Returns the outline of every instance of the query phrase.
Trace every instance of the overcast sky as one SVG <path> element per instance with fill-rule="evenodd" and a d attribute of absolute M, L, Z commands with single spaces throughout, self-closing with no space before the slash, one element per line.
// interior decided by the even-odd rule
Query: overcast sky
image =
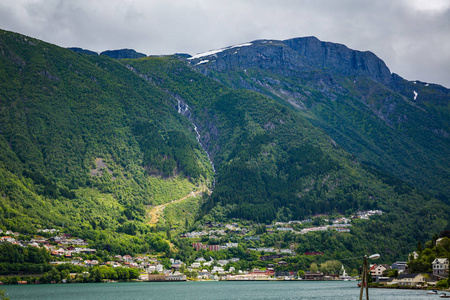
<path fill-rule="evenodd" d="M 159 54 L 188 53 L 193 54 L 259 39 L 284 39 L 306 36 L 315 36 L 321 40 L 345 44 L 350 48 L 363 51 L 370 50 L 386 62 L 391 71 L 407 79 L 441 84 L 450 88 L 450 0 L 239 0 L 45 0 L 0 0 L 0 28 L 28 35 L 64 47 L 76 46 L 99 52 L 114 49 L 131 48 L 148 55 Z"/>

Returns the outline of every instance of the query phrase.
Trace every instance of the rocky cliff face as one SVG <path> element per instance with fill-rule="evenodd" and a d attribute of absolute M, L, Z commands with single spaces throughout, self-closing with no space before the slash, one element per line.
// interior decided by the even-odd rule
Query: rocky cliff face
<path fill-rule="evenodd" d="M 188 59 L 196 68 L 205 73 L 211 70 L 223 72 L 229 70 L 255 68 L 273 70 L 283 75 L 292 75 L 296 73 L 312 71 L 320 69 L 332 74 L 349 75 L 365 75 L 381 83 L 388 85 L 392 84 L 392 74 L 384 62 L 371 52 L 364 52 L 352 50 L 343 45 L 321 41 L 314 37 L 306 37 L 282 41 L 268 40 L 261 40 L 196 55 Z"/>
<path fill-rule="evenodd" d="M 299 53 L 312 65 L 325 70 L 330 69 L 332 73 L 338 73 L 342 75 L 366 75 L 379 82 L 385 84 L 390 84 L 392 81 L 392 76 L 390 71 L 383 61 L 371 52 L 367 51 L 363 52 L 350 49 L 344 45 L 327 42 L 323 42 L 314 37 L 308 37 L 304 38 L 297 38 L 288 40 L 284 42 L 289 47 Z"/>

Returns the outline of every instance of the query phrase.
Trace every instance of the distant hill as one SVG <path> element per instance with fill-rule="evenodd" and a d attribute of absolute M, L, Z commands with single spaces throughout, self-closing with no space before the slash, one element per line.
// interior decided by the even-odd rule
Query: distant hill
<path fill-rule="evenodd" d="M 128 58 L 131 59 L 135 59 L 139 58 L 146 57 L 146 55 L 142 53 L 136 52 L 135 50 L 131 49 L 123 49 L 119 50 L 109 50 L 101 52 L 100 55 L 105 55 L 110 57 L 114 59 L 124 59 Z"/>
<path fill-rule="evenodd" d="M 84 54 L 89 55 L 100 55 L 96 52 L 92 51 L 76 47 L 70 47 L 67 49 L 69 49 L 75 52 Z"/>

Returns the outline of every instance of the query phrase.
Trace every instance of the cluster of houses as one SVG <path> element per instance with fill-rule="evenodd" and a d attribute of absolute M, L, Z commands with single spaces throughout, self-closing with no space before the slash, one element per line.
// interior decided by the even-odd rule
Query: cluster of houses
<path fill-rule="evenodd" d="M 333 223 L 332 224 L 321 226 L 312 226 L 299 230 L 294 230 L 293 225 L 296 224 L 303 224 L 312 223 L 311 219 L 301 221 L 277 222 L 275 224 L 267 225 L 266 226 L 267 233 L 284 232 L 291 232 L 295 234 L 305 234 L 310 232 L 321 231 L 335 230 L 339 232 L 350 232 L 351 223 L 351 219 L 359 218 L 366 219 L 373 215 L 382 215 L 382 210 L 370 210 L 368 211 L 359 211 L 349 219 L 344 217 L 332 220 L 325 219 L 325 221 Z M 248 233 L 253 229 L 252 226 L 245 228 L 240 228 L 237 223 L 225 224 L 213 222 L 210 222 L 203 226 L 205 230 L 188 232 L 181 235 L 182 238 L 199 238 L 207 235 L 210 238 L 216 238 L 230 234 L 243 235 L 245 240 L 259 240 L 259 237 L 255 236 L 249 236 Z M 205 229 L 210 228 L 210 231 Z M 207 247 L 202 249 L 207 249 Z"/>
<path fill-rule="evenodd" d="M 191 244 L 196 251 L 202 250 L 217 251 L 232 248 L 238 247 L 238 243 L 226 243 L 223 245 L 207 245 L 200 242 L 195 242 Z M 256 248 L 247 248 L 248 250 L 261 252 L 270 253 L 285 254 L 290 255 L 294 255 L 296 254 L 294 250 L 286 248 L 287 249 L 277 249 L 273 247 L 260 247 Z"/>
<path fill-rule="evenodd" d="M 198 231 L 194 231 L 182 234 L 181 237 L 186 238 L 195 238 L 204 236 L 208 236 L 210 238 L 217 238 L 217 236 L 223 236 L 229 233 L 241 235 L 245 235 L 252 229 L 246 228 L 240 228 L 237 223 L 227 224 L 218 223 L 214 222 L 209 222 L 202 227 L 213 228 L 218 228 L 216 229 L 211 229 L 207 231 L 206 230 Z"/>
<path fill-rule="evenodd" d="M 380 210 L 369 210 L 365 211 L 359 211 L 351 217 L 354 218 L 365 219 L 369 219 L 370 216 L 377 215 L 381 215 L 384 213 Z"/>
<path fill-rule="evenodd" d="M 214 260 L 212 257 L 209 261 L 200 256 L 190 265 L 185 267 L 187 271 L 196 273 L 197 279 L 200 280 L 293 280 L 297 274 L 293 271 L 274 271 L 275 265 L 271 265 L 264 270 L 256 268 L 247 271 L 237 270 L 232 266 L 225 270 L 225 266 L 230 263 L 239 261 L 239 258 L 233 258 L 225 260 Z M 181 273 L 180 269 L 183 263 L 178 260 L 171 260 L 172 264 L 171 269 L 164 270 L 161 265 L 157 267 L 157 272 L 150 272 L 153 269 L 148 269 L 148 276 L 143 275 L 141 279 L 143 280 L 156 281 L 173 281 L 186 280 L 186 276 Z M 281 264 L 286 263 L 281 261 L 277 264 Z M 161 269 L 158 271 L 158 267 Z"/>
<path fill-rule="evenodd" d="M 227 243 L 223 245 L 206 245 L 200 242 L 196 242 L 192 244 L 193 248 L 195 248 L 196 251 L 203 250 L 216 251 L 223 250 L 231 248 L 236 248 L 238 247 L 238 243 Z"/>
<path fill-rule="evenodd" d="M 393 285 L 408 286 L 413 287 L 417 286 L 432 285 L 436 284 L 439 280 L 448 278 L 449 266 L 449 262 L 448 258 L 436 258 L 432 263 L 432 267 L 433 271 L 432 274 L 416 273 L 405 273 L 407 262 L 395 262 L 392 266 L 380 264 L 381 265 L 372 265 L 370 269 L 371 274 L 374 281 L 380 284 L 387 285 Z M 385 271 L 389 270 L 391 269 L 398 269 L 399 274 L 396 278 L 394 277 L 384 277 Z"/>
<path fill-rule="evenodd" d="M 0 243 L 6 242 L 24 247 L 30 246 L 33 247 L 43 247 L 49 251 L 52 256 L 70 258 L 77 255 L 82 254 L 92 254 L 96 252 L 96 249 L 87 248 L 88 244 L 85 240 L 77 238 L 73 238 L 69 235 L 63 234 L 49 238 L 44 237 L 40 236 L 35 236 L 29 240 L 18 240 L 18 238 L 21 234 L 17 232 L 13 232 L 9 231 L 4 232 L 0 229 L 0 234 L 6 234 L 0 237 Z M 41 230 L 43 232 L 48 232 L 55 233 L 59 231 L 53 229 L 49 229 L 45 231 Z"/>

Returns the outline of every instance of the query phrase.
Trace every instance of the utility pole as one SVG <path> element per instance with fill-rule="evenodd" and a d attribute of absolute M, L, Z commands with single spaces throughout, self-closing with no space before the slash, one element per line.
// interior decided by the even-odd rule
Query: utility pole
<path fill-rule="evenodd" d="M 360 298 L 358 299 L 362 300 L 363 299 L 364 287 L 366 285 L 367 269 L 367 255 L 365 255 L 364 258 L 362 272 L 361 288 L 360 291 Z M 368 300 L 368 289 L 366 293 L 366 297 Z"/>
<path fill-rule="evenodd" d="M 362 274 L 361 288 L 360 293 L 360 298 L 358 299 L 362 300 L 363 299 L 364 287 L 365 285 L 366 291 L 366 300 L 369 300 L 368 278 L 368 259 L 377 259 L 381 256 L 378 254 L 373 254 L 370 256 L 364 255 L 363 269 Z"/>

